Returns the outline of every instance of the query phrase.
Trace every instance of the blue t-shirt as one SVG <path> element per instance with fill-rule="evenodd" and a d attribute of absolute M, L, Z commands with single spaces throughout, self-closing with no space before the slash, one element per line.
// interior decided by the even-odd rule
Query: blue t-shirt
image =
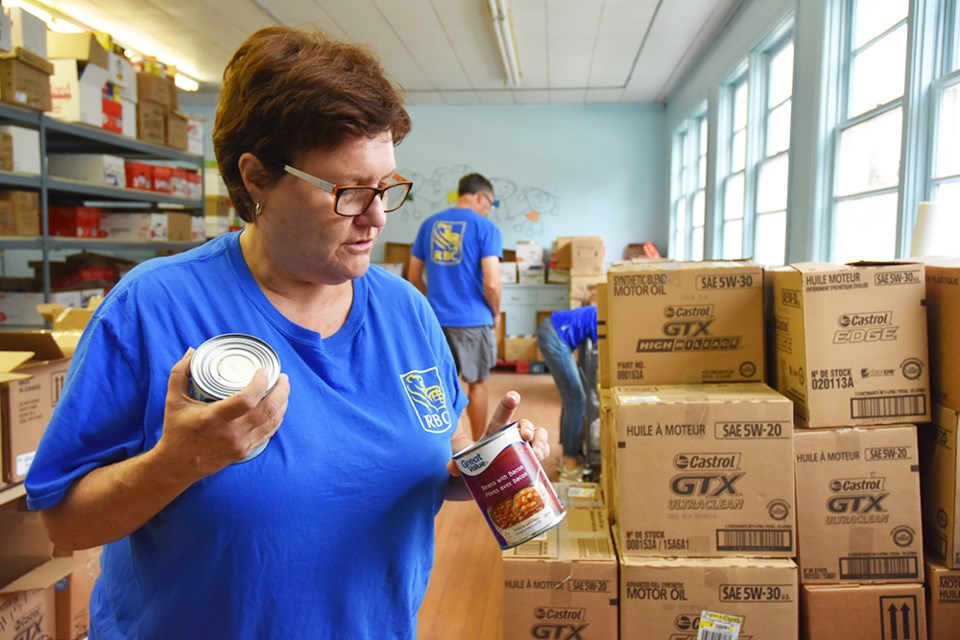
<path fill-rule="evenodd" d="M 222 333 L 251 333 L 273 346 L 291 383 L 290 401 L 281 426 L 259 457 L 231 466 L 196 483 L 137 531 L 104 549 L 101 574 L 91 600 L 92 640 L 139 638 L 197 638 L 234 640 L 293 637 L 370 639 L 415 637 L 417 612 L 425 592 L 433 562 L 434 518 L 444 499 L 452 435 L 465 402 L 446 340 L 429 306 L 409 283 L 375 266 L 354 282 L 354 301 L 344 326 L 328 339 L 289 320 L 270 304 L 247 268 L 236 233 L 223 236 L 187 253 L 146 262 L 124 277 L 96 311 L 78 346 L 59 403 L 26 478 L 29 507 L 38 510 L 58 504 L 73 481 L 98 467 L 129 458 L 154 447 L 160 438 L 169 371 L 189 347 Z"/>
<path fill-rule="evenodd" d="M 555 311 L 549 316 L 559 336 L 568 347 L 572 350 L 576 349 L 588 336 L 596 344 L 598 340 L 597 317 L 597 305 L 590 305 L 572 309 Z"/>
<path fill-rule="evenodd" d="M 469 208 L 452 208 L 429 217 L 419 229 L 410 253 L 426 263 L 427 297 L 443 327 L 472 327 L 493 325 L 493 314 L 485 300 L 481 259 L 493 256 L 502 259 L 502 237 L 497 225 Z"/>

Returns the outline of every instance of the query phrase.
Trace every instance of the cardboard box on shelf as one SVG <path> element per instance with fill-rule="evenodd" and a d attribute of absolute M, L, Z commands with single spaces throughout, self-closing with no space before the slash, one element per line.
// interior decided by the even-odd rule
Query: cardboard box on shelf
<path fill-rule="evenodd" d="M 134 189 L 147 190 L 152 190 L 152 165 L 142 162 L 127 160 L 125 162 L 125 169 L 126 187 Z"/>
<path fill-rule="evenodd" d="M 926 640 L 926 611 L 923 584 L 871 584 L 867 585 L 803 585 L 801 589 L 801 617 L 800 626 L 803 631 L 802 640 L 853 640 L 906 639 Z"/>
<path fill-rule="evenodd" d="M 166 78 L 156 74 L 145 72 L 137 72 L 138 98 L 139 103 L 149 102 L 162 107 L 166 110 L 173 107 L 169 85 Z"/>
<path fill-rule="evenodd" d="M 608 507 L 618 525 L 617 545 L 621 555 L 703 557 L 736 556 L 794 557 L 796 550 L 796 525 L 792 408 L 790 401 L 764 384 L 757 383 L 614 387 L 609 414 L 617 443 L 615 456 L 604 469 L 618 486 L 617 495 L 608 498 Z"/>
<path fill-rule="evenodd" d="M 94 238 L 100 237 L 100 223 L 102 210 L 96 207 L 76 206 L 51 206 L 49 210 L 49 235 L 61 237 Z"/>
<path fill-rule="evenodd" d="M 409 260 L 410 253 L 412 245 L 406 243 L 386 242 L 384 246 L 384 262 L 397 263 L 407 265 Z M 406 265 L 404 268 L 404 276 L 406 276 Z"/>
<path fill-rule="evenodd" d="M 5 190 L 0 192 L 0 235 L 9 235 L 23 237 L 32 237 L 40 235 L 40 221 L 39 194 L 33 191 L 19 190 Z"/>
<path fill-rule="evenodd" d="M 71 59 L 86 63 L 90 63 L 105 69 L 110 67 L 109 54 L 96 38 L 95 34 L 90 32 L 76 33 L 62 33 L 51 30 L 47 34 L 47 58 L 52 59 Z"/>
<path fill-rule="evenodd" d="M 930 381 L 932 401 L 960 411 L 960 338 L 957 334 L 954 323 L 960 312 L 960 259 L 928 261 L 925 265 L 925 271 L 928 344 L 937 346 L 929 350 L 930 364 Z"/>
<path fill-rule="evenodd" d="M 191 242 L 191 214 L 184 212 L 167 212 L 167 240 L 171 242 Z"/>
<path fill-rule="evenodd" d="M 153 165 L 151 168 L 151 190 L 160 193 L 173 193 L 173 167 L 165 165 Z"/>
<path fill-rule="evenodd" d="M 186 151 L 188 147 L 188 117 L 184 114 L 177 111 L 168 111 L 166 118 L 166 146 L 179 150 Z"/>
<path fill-rule="evenodd" d="M 6 279 L 0 279 L 0 284 L 4 289 L 0 294 L 0 308 L 4 309 L 0 315 L 0 326 L 6 330 L 10 328 L 43 328 L 44 319 L 37 309 L 44 304 L 44 294 L 36 290 L 29 290 L 30 287 L 39 287 L 39 282 L 32 279 Z M 51 303 L 64 307 L 83 307 L 92 296 L 104 294 L 102 287 L 87 290 L 53 291 L 50 296 Z M 18 288 L 24 290 L 12 290 Z"/>
<path fill-rule="evenodd" d="M 533 361 L 539 361 L 536 338 L 532 336 L 506 336 L 504 344 L 504 360 L 509 362 L 522 361 L 530 362 Z"/>
<path fill-rule="evenodd" d="M 150 233 L 151 217 L 149 213 L 129 212 L 103 212 L 100 218 L 99 225 L 99 238 L 125 242 L 145 242 L 151 239 Z"/>
<path fill-rule="evenodd" d="M 12 53 L 0 54 L 0 101 L 16 106 L 43 111 L 50 111 L 52 107 L 50 77 L 54 71 L 53 65 L 45 59 L 17 46 Z"/>
<path fill-rule="evenodd" d="M 929 640 L 953 640 L 960 626 L 960 569 L 950 569 L 932 559 L 927 558 L 925 565 L 926 609 Z"/>
<path fill-rule="evenodd" d="M 799 632 L 799 590 L 796 565 L 789 559 L 733 558 L 644 558 L 622 557 L 620 576 L 620 637 L 695 640 L 702 610 L 738 616 L 744 619 L 740 637 L 761 640 L 797 640 Z M 642 637 L 636 634 L 642 629 Z"/>
<path fill-rule="evenodd" d="M 145 142 L 162 145 L 166 143 L 166 108 L 162 105 L 153 102 L 139 101 L 136 108 L 137 138 Z"/>
<path fill-rule="evenodd" d="M 8 52 L 13 50 L 11 27 L 11 22 L 9 17 L 0 7 L 0 52 Z"/>
<path fill-rule="evenodd" d="M 122 102 L 107 98 L 102 98 L 102 127 L 106 130 L 115 133 L 122 134 L 124 125 L 123 120 L 124 115 Z"/>
<path fill-rule="evenodd" d="M 920 470 L 924 544 L 928 554 L 941 561 L 950 569 L 960 569 L 960 474 L 960 412 L 934 403 L 932 414 L 932 423 L 917 430 L 920 453 Z"/>
<path fill-rule="evenodd" d="M 205 145 L 204 124 L 202 119 L 195 116 L 188 117 L 187 128 L 187 152 L 196 155 L 203 155 Z"/>
<path fill-rule="evenodd" d="M 518 241 L 515 250 L 515 260 L 519 272 L 531 268 L 543 269 L 544 261 L 543 247 L 536 242 L 528 241 Z"/>
<path fill-rule="evenodd" d="M 652 241 L 640 243 L 631 243 L 627 245 L 624 254 L 625 260 L 642 259 L 661 259 L 662 257 L 656 246 Z"/>
<path fill-rule="evenodd" d="M 228 217 L 233 215 L 231 202 L 228 196 L 215 196 L 207 195 L 205 199 L 205 215 L 213 217 Z M 401 263 L 390 260 L 389 255 L 385 262 L 394 263 Z"/>
<path fill-rule="evenodd" d="M 0 130 L 0 170 L 9 172 L 14 170 L 14 166 L 13 139 L 12 135 L 8 132 Z"/>
<path fill-rule="evenodd" d="M 589 627 L 591 640 L 616 640 L 618 636 L 617 612 L 618 564 L 609 532 L 606 513 L 603 509 L 584 507 L 569 510 L 561 524 L 525 544 L 502 552 L 504 585 L 503 640 L 510 640 L 534 637 L 575 637 L 568 634 Z"/>
<path fill-rule="evenodd" d="M 660 384 L 694 384 L 714 382 L 764 382 L 763 270 L 760 266 L 747 262 L 719 261 L 715 262 L 657 262 L 613 265 L 606 275 L 607 285 L 600 287 L 597 302 L 599 310 L 598 322 L 605 322 L 606 331 L 599 333 L 600 381 L 602 387 Z"/>
<path fill-rule="evenodd" d="M 889 425 L 882 427 L 796 430 L 794 436 L 800 576 L 803 584 L 923 582 L 921 502 L 918 471 L 919 461 L 916 430 L 913 425 Z"/>
<path fill-rule="evenodd" d="M 518 277 L 517 262 L 500 262 L 500 270 L 501 280 L 503 284 L 516 284 L 518 281 Z"/>
<path fill-rule="evenodd" d="M 0 594 L 0 640 L 21 640 L 25 637 L 22 633 L 26 630 L 37 638 L 53 638 L 56 630 L 55 607 L 55 595 L 53 587 L 23 590 Z"/>
<path fill-rule="evenodd" d="M 591 296 L 595 305 L 598 295 L 596 292 L 598 285 L 606 282 L 607 278 L 606 274 L 595 274 L 593 275 L 579 275 L 571 277 L 569 283 L 569 296 L 570 308 L 577 308 L 586 304 L 590 304 Z"/>
<path fill-rule="evenodd" d="M 604 268 L 605 250 L 602 236 L 574 236 L 572 237 L 558 237 L 556 241 L 557 261 L 558 268 L 570 271 L 571 275 L 582 275 L 603 272 Z"/>
<path fill-rule="evenodd" d="M 915 262 L 849 264 L 801 263 L 769 270 L 772 309 L 768 324 L 775 351 L 771 358 L 770 383 L 794 401 L 798 425 L 807 428 L 927 422 L 930 416 L 924 265 Z"/>
<path fill-rule="evenodd" d="M 11 43 L 14 48 L 21 47 L 36 56 L 43 58 L 48 57 L 48 36 L 46 23 L 40 18 L 20 7 L 10 7 L 6 11 L 10 21 L 12 39 Z"/>
<path fill-rule="evenodd" d="M 124 55 L 111 51 L 108 54 L 108 60 L 106 66 L 110 72 L 110 76 L 109 81 L 113 84 L 122 88 L 121 94 L 131 101 L 136 102 L 138 98 L 136 72 L 131 61 Z"/>
<path fill-rule="evenodd" d="M 520 268 L 521 263 L 517 263 L 518 267 L 518 284 L 545 284 L 546 280 L 546 273 L 543 265 L 529 266 L 525 268 Z"/>
<path fill-rule="evenodd" d="M 88 634 L 90 626 L 90 616 L 89 605 L 93 587 L 100 574 L 100 559 L 102 547 L 89 550 L 74 552 L 84 559 L 83 563 L 54 585 L 56 609 L 56 640 L 81 640 Z"/>
<path fill-rule="evenodd" d="M 96 127 L 103 127 L 104 117 L 104 101 L 102 93 L 109 74 L 106 68 L 90 63 L 85 63 L 70 59 L 58 59 L 53 61 L 54 72 L 50 80 L 52 103 L 51 115 L 59 119 L 72 122 L 80 122 Z"/>
<path fill-rule="evenodd" d="M 127 182 L 124 158 L 108 154 L 78 153 L 49 153 L 48 158 L 48 173 L 53 176 L 72 179 L 102 186 L 121 187 L 126 187 Z"/>
<path fill-rule="evenodd" d="M 12 144 L 12 168 L 7 168 L 8 171 L 30 174 L 41 174 L 39 130 L 11 125 L 0 126 L 0 132 L 10 136 Z"/>

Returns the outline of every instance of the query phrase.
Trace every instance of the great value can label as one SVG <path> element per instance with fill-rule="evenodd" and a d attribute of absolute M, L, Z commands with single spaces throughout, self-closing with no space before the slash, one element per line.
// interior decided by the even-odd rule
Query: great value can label
<path fill-rule="evenodd" d="M 529 444 L 521 438 L 518 423 L 512 423 L 456 454 L 454 459 L 470 492 L 483 512 L 502 550 L 524 543 L 559 523 L 565 515 L 565 510 Z"/>

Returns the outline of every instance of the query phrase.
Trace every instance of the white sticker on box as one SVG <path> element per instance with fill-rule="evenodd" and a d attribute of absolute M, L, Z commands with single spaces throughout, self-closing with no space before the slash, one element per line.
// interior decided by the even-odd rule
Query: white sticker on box
<path fill-rule="evenodd" d="M 657 403 L 661 401 L 661 397 L 654 395 L 646 395 L 644 396 L 629 396 L 622 399 L 624 404 L 634 404 Z"/>
<path fill-rule="evenodd" d="M 22 103 L 27 103 L 28 100 L 26 92 L 20 91 L 16 91 L 14 97 L 15 102 Z"/>
<path fill-rule="evenodd" d="M 571 487 L 568 491 L 568 496 L 572 498 L 592 498 L 595 496 L 596 490 L 594 487 Z"/>
<path fill-rule="evenodd" d="M 16 475 L 21 476 L 25 475 L 31 465 L 37 451 L 33 451 L 17 456 L 16 461 Z"/>
<path fill-rule="evenodd" d="M 704 610 L 701 613 L 697 637 L 696 640 L 738 640 L 743 618 L 739 616 L 717 613 Z"/>

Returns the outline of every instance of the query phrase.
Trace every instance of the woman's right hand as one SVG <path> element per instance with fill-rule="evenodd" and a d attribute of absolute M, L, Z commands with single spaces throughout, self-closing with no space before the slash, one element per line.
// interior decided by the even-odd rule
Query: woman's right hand
<path fill-rule="evenodd" d="M 268 376 L 264 370 L 258 370 L 249 384 L 239 393 L 220 401 L 204 402 L 193 399 L 190 395 L 190 362 L 195 351 L 191 347 L 171 371 L 166 398 L 163 431 L 155 453 L 163 458 L 165 467 L 172 473 L 191 481 L 196 481 L 244 459 L 270 438 L 280 426 L 287 407 L 290 388 L 288 377 L 283 373 L 268 394 Z"/>

